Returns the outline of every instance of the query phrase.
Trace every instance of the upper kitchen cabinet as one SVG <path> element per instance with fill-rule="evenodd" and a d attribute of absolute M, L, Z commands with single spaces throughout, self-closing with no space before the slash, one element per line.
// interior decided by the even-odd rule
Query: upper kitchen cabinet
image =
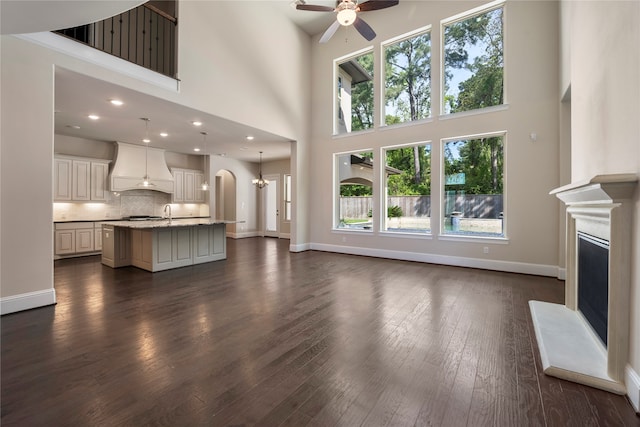
<path fill-rule="evenodd" d="M 93 201 L 107 201 L 108 195 L 107 179 L 110 160 L 79 158 L 68 156 L 56 156 L 54 159 L 54 201 L 84 201 L 88 202 Z"/>
<path fill-rule="evenodd" d="M 205 199 L 204 191 L 202 190 L 202 186 L 204 179 L 204 173 L 199 170 L 172 168 L 171 171 L 174 178 L 174 191 L 172 197 L 172 203 L 203 203 Z"/>

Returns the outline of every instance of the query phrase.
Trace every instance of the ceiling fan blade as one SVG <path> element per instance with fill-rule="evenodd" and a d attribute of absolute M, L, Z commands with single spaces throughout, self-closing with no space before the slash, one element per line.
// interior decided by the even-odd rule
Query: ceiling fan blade
<path fill-rule="evenodd" d="M 358 4 L 359 11 L 367 11 L 378 10 L 394 6 L 398 4 L 400 0 L 371 0 Z"/>
<path fill-rule="evenodd" d="M 375 32 L 365 21 L 358 17 L 357 17 L 353 24 L 358 31 L 365 39 L 369 41 L 373 40 L 376 36 Z"/>
<path fill-rule="evenodd" d="M 340 26 L 340 24 L 337 20 L 332 23 L 332 24 L 325 32 L 320 39 L 319 43 L 324 43 L 328 42 L 331 37 L 332 37 Z"/>
<path fill-rule="evenodd" d="M 319 5 L 313 5 L 299 4 L 295 6 L 297 10 L 317 11 L 322 12 L 332 12 L 336 9 L 335 8 L 327 6 Z"/>

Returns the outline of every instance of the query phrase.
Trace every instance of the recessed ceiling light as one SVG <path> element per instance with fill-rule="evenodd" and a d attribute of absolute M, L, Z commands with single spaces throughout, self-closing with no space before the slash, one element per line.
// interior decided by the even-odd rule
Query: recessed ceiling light
<path fill-rule="evenodd" d="M 198 152 L 200 151 L 200 148 L 194 148 L 193 151 Z"/>
<path fill-rule="evenodd" d="M 81 129 L 81 127 L 77 125 L 66 125 L 67 128 L 77 129 Z"/>
<path fill-rule="evenodd" d="M 245 139 L 249 140 L 253 140 L 254 138 L 254 136 L 249 135 L 245 137 L 247 138 Z"/>
<path fill-rule="evenodd" d="M 192 124 L 195 126 L 201 126 L 202 124 L 202 122 L 198 121 L 192 121 Z"/>
<path fill-rule="evenodd" d="M 94 114 L 92 114 L 88 116 L 89 119 L 94 120 L 98 120 L 100 117 Z"/>
<path fill-rule="evenodd" d="M 117 106 L 121 106 L 125 103 L 123 101 L 116 99 L 110 99 L 109 102 L 113 105 Z"/>
<path fill-rule="evenodd" d="M 160 135 L 162 137 L 167 137 L 168 135 L 169 134 L 165 132 L 161 132 Z"/>
<path fill-rule="evenodd" d="M 226 153 L 219 153 L 218 156 L 223 157 L 227 156 L 226 155 Z"/>
<path fill-rule="evenodd" d="M 150 143 L 151 141 L 150 139 L 146 138 L 142 140 L 144 143 Z"/>

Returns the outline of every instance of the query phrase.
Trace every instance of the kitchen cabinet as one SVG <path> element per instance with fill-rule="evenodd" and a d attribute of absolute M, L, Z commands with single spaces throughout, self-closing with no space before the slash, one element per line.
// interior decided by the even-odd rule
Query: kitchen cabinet
<path fill-rule="evenodd" d="M 172 198 L 172 203 L 203 203 L 205 200 L 204 192 L 201 188 L 204 178 L 204 172 L 196 170 L 172 168 L 172 172 L 174 179 L 174 192 Z"/>
<path fill-rule="evenodd" d="M 95 223 L 94 230 L 94 250 L 97 251 L 101 251 L 102 249 L 102 223 Z"/>
<path fill-rule="evenodd" d="M 107 201 L 109 192 L 108 184 L 109 162 L 107 161 L 94 161 L 91 161 L 90 192 L 90 197 L 91 201 Z"/>
<path fill-rule="evenodd" d="M 108 197 L 108 170 L 110 161 L 108 160 L 77 158 L 70 156 L 56 156 L 54 160 L 54 201 L 107 201 Z"/>
<path fill-rule="evenodd" d="M 91 201 L 91 162 L 82 160 L 72 160 L 72 200 L 77 201 Z"/>
<path fill-rule="evenodd" d="M 75 252 L 78 253 L 86 252 L 90 252 L 94 251 L 94 233 L 93 222 L 91 228 L 85 228 L 76 230 L 75 237 Z"/>
<path fill-rule="evenodd" d="M 55 244 L 54 253 L 56 258 L 81 254 L 83 255 L 91 253 L 100 252 L 102 247 L 102 237 L 97 235 L 101 230 L 101 223 L 79 221 L 78 222 L 54 223 L 54 240 Z"/>
<path fill-rule="evenodd" d="M 76 240 L 75 236 L 76 230 L 55 230 L 55 254 L 60 255 L 75 254 L 75 246 Z"/>
<path fill-rule="evenodd" d="M 54 200 L 59 201 L 71 201 L 72 197 L 72 160 L 67 158 L 54 158 Z"/>

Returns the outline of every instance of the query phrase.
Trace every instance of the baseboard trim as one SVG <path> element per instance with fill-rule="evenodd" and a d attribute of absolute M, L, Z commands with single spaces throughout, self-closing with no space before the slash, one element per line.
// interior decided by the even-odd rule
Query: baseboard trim
<path fill-rule="evenodd" d="M 627 365 L 625 371 L 625 382 L 627 390 L 627 395 L 636 413 L 640 414 L 640 375 L 629 365 Z"/>
<path fill-rule="evenodd" d="M 228 232 L 227 230 L 226 237 L 234 239 L 248 238 L 253 237 L 260 237 L 260 234 L 257 232 L 246 232 L 238 233 Z"/>
<path fill-rule="evenodd" d="M 562 280 L 562 281 L 566 280 L 566 268 L 560 267 L 558 267 L 557 270 L 557 276 L 558 280 Z"/>
<path fill-rule="evenodd" d="M 25 310 L 51 305 L 56 304 L 56 295 L 54 288 L 44 290 L 0 298 L 0 315 L 3 315 Z"/>
<path fill-rule="evenodd" d="M 311 246 L 308 242 L 304 244 L 290 244 L 289 248 L 290 252 L 301 252 L 311 250 Z"/>
<path fill-rule="evenodd" d="M 525 263 L 508 261 L 492 260 L 440 255 L 433 254 L 398 251 L 387 250 L 374 248 L 367 248 L 311 243 L 310 249 L 315 250 L 367 256 L 400 260 L 421 262 L 462 267 L 527 274 L 551 277 L 558 277 L 558 267 L 556 266 Z"/>

